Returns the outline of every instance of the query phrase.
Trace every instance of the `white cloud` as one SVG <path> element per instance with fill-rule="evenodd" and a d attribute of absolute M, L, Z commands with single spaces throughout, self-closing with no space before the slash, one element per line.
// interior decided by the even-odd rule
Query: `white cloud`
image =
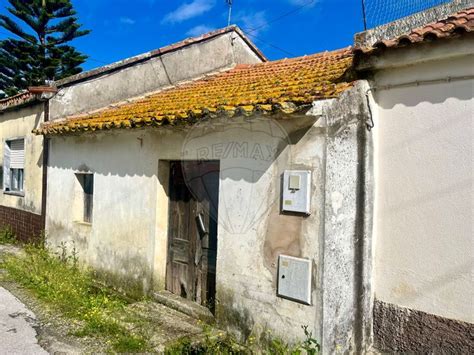
<path fill-rule="evenodd" d="M 187 31 L 186 34 L 193 37 L 199 36 L 203 34 L 214 30 L 216 28 L 205 25 L 200 25 L 196 26 Z"/>
<path fill-rule="evenodd" d="M 130 25 L 134 25 L 136 22 L 136 21 L 128 17 L 122 17 L 121 16 L 120 21 L 122 24 Z"/>
<path fill-rule="evenodd" d="M 199 16 L 213 8 L 215 4 L 215 0 L 194 0 L 189 3 L 184 3 L 179 7 L 175 10 L 167 14 L 164 18 L 162 22 L 165 23 L 175 23 L 180 22 Z"/>
<path fill-rule="evenodd" d="M 241 12 L 236 14 L 235 19 L 236 23 L 245 31 L 247 31 L 254 35 L 256 35 L 260 32 L 268 28 L 268 23 L 265 11 L 261 11 L 253 13 L 247 13 Z"/>

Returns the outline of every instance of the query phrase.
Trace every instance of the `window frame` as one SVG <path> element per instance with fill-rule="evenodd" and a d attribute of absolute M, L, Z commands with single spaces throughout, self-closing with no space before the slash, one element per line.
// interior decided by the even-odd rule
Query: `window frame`
<path fill-rule="evenodd" d="M 4 139 L 3 143 L 2 168 L 2 185 L 1 187 L 4 194 L 9 195 L 24 197 L 25 195 L 25 179 L 26 145 L 26 136 L 19 136 L 17 137 L 12 137 Z M 15 141 L 23 141 L 23 168 L 11 168 L 11 143 Z M 17 170 L 20 177 L 21 184 L 21 188 L 16 189 L 12 189 L 14 175 L 13 174 L 13 170 Z M 7 144 L 9 147 L 8 167 L 7 169 L 5 162 L 6 160 L 6 148 Z M 6 179 L 10 180 L 8 186 L 6 184 Z M 8 169 L 8 171 L 6 175 L 5 172 Z"/>
<path fill-rule="evenodd" d="M 88 224 L 92 224 L 93 220 L 93 216 L 94 204 L 93 202 L 94 198 L 94 183 L 95 177 L 93 172 L 76 172 L 75 176 L 81 188 L 82 198 L 82 202 L 81 204 L 82 208 L 81 219 L 77 222 Z M 91 181 L 86 181 L 89 177 Z"/>

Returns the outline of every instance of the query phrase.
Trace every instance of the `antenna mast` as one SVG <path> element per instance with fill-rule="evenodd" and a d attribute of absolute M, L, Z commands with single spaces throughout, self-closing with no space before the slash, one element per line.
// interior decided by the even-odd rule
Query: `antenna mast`
<path fill-rule="evenodd" d="M 228 11 L 228 25 L 226 26 L 230 26 L 231 22 L 232 7 L 233 1 L 234 0 L 226 0 L 226 1 L 228 5 L 229 10 Z"/>

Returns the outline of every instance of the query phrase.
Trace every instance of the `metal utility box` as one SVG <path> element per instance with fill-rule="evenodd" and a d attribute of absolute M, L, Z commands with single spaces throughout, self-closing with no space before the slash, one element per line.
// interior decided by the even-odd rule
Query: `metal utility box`
<path fill-rule="evenodd" d="M 311 179 L 311 172 L 302 170 L 286 170 L 283 175 L 282 194 L 282 211 L 302 213 L 309 215 L 310 213 Z"/>
<path fill-rule="evenodd" d="M 311 304 L 311 281 L 312 265 L 310 260 L 283 255 L 279 255 L 278 272 L 278 281 L 277 294 L 278 296 L 309 305 Z"/>

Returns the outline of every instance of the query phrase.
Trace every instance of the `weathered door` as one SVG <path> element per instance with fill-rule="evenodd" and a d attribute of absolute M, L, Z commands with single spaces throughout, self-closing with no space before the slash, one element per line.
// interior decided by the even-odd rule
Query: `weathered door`
<path fill-rule="evenodd" d="M 169 242 L 166 284 L 168 290 L 183 297 L 197 302 L 214 310 L 217 244 L 217 222 L 219 178 L 219 163 L 214 161 L 184 161 L 180 162 L 171 162 L 169 199 L 170 197 L 169 220 Z"/>

